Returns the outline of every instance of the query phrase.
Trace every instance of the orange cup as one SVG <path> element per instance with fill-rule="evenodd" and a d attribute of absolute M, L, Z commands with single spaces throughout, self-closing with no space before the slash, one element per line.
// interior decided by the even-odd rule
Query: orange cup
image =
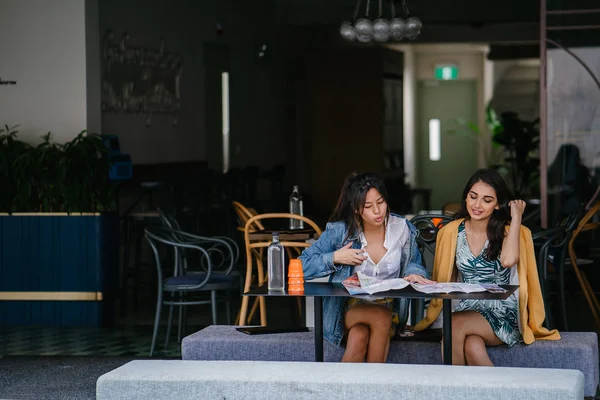
<path fill-rule="evenodd" d="M 291 259 L 288 268 L 288 292 L 304 292 L 304 287 L 303 283 L 304 283 L 302 267 L 301 261 L 298 259 Z"/>

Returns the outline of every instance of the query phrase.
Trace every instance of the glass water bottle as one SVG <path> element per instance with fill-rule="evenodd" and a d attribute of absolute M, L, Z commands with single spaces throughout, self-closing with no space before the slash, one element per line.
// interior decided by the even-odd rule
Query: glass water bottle
<path fill-rule="evenodd" d="M 284 249 L 279 240 L 279 232 L 273 232 L 272 237 L 272 241 L 267 250 L 268 280 L 268 291 L 284 291 L 285 287 L 285 260 Z"/>

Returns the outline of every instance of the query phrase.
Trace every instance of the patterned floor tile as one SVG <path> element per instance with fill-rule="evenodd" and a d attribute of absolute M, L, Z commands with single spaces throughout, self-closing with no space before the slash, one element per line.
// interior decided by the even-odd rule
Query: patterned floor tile
<path fill-rule="evenodd" d="M 95 356 L 126 356 L 139 357 L 148 356 L 152 337 L 152 327 L 137 327 L 108 329 L 100 328 L 65 327 L 61 328 L 53 327 L 7 327 L 0 329 L 0 355 L 45 355 L 49 356 L 66 355 Z M 163 349 L 165 336 L 159 336 L 155 353 L 157 357 L 181 357 L 180 346 L 176 341 L 176 330 L 171 336 L 168 349 Z M 189 332 L 197 331 L 203 327 L 197 327 Z"/>

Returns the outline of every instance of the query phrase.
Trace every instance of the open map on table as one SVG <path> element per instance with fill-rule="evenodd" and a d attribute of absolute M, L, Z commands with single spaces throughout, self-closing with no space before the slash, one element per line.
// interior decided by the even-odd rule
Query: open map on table
<path fill-rule="evenodd" d="M 372 294 L 385 291 L 402 289 L 410 285 L 416 290 L 423 293 L 443 293 L 460 292 L 467 293 L 488 291 L 494 293 L 505 293 L 506 290 L 495 284 L 474 284 L 458 282 L 450 282 L 427 284 L 410 283 L 402 278 L 388 279 L 380 279 L 368 276 L 361 272 L 358 272 L 342 282 L 343 285 L 350 294 Z"/>

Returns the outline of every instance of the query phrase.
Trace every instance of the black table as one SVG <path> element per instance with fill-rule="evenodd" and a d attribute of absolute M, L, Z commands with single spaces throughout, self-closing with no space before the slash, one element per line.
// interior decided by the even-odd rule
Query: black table
<path fill-rule="evenodd" d="M 322 297 L 350 297 L 374 299 L 383 298 L 420 298 L 443 299 L 443 354 L 444 364 L 452 365 L 452 340 L 451 335 L 452 331 L 451 320 L 452 311 L 451 306 L 451 301 L 457 299 L 505 300 L 519 287 L 515 285 L 499 285 L 508 291 L 504 293 L 493 293 L 487 292 L 467 293 L 455 292 L 448 294 L 442 293 L 428 294 L 417 291 L 410 285 L 400 290 L 392 290 L 371 295 L 350 295 L 341 283 L 307 282 L 304 286 L 304 292 L 284 292 L 268 291 L 267 284 L 251 289 L 242 295 L 249 296 L 282 297 L 289 296 L 314 297 L 315 347 L 315 361 L 323 362 L 323 318 Z"/>

